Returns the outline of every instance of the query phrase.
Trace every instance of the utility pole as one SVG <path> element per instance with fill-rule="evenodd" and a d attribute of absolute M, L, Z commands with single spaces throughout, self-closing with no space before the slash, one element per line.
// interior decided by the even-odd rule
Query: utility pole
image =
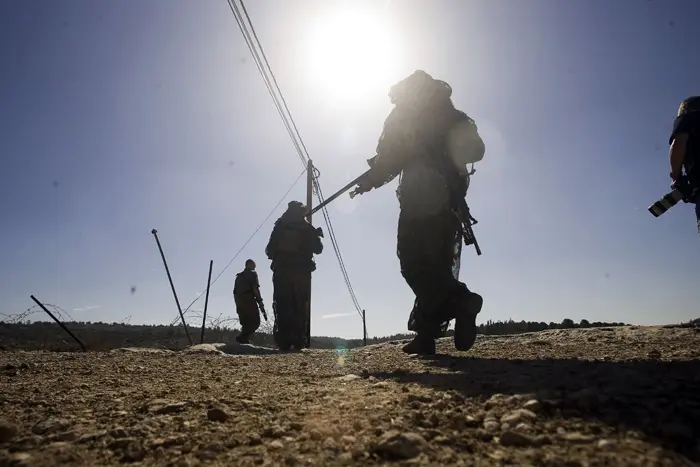
<path fill-rule="evenodd" d="M 308 212 L 307 219 L 308 223 L 312 226 L 312 215 L 311 211 L 313 202 L 313 164 L 311 159 L 309 159 L 307 165 L 307 192 L 306 207 Z M 306 305 L 306 347 L 310 349 L 311 339 L 311 281 L 312 273 L 309 271 L 309 280 L 308 301 Z"/>
<path fill-rule="evenodd" d="M 364 308 L 362 311 L 363 331 L 363 345 L 366 346 L 367 344 L 367 338 L 366 319 L 366 314 Z"/>

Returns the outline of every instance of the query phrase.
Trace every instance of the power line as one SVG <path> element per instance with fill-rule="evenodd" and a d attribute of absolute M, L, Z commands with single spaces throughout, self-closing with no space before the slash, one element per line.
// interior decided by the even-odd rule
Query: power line
<path fill-rule="evenodd" d="M 239 0 L 245 17 L 250 27 L 250 32 L 248 31 L 240 10 L 233 0 L 227 1 L 256 64 L 275 106 L 279 113 L 301 160 L 305 167 L 308 167 L 309 154 L 286 102 L 255 30 L 243 0 Z M 358 314 L 362 317 L 362 310 L 352 287 L 347 270 L 344 263 L 328 211 L 325 206 L 321 211 L 328 230 L 329 237 L 350 296 Z M 318 173 L 312 173 L 312 181 L 314 190 L 321 204 L 325 199 L 318 180 Z M 263 68 L 263 62 L 267 69 Z M 277 96 L 274 91 L 277 90 Z M 286 113 L 283 112 L 283 107 Z"/>
<path fill-rule="evenodd" d="M 217 275 L 212 281 L 210 285 L 213 285 L 240 254 L 248 244 L 263 227 L 299 181 L 306 172 L 304 169 L 297 177 L 286 192 L 283 195 L 261 223 L 240 248 L 233 257 L 221 271 Z M 183 314 L 187 312 L 193 304 L 197 302 L 202 297 L 199 295 L 189 304 L 183 312 Z M 174 323 L 181 318 L 178 317 L 172 322 Z"/>

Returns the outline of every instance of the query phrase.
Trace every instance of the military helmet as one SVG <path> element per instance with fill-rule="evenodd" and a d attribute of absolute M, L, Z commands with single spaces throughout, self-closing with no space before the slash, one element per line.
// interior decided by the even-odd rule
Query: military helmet
<path fill-rule="evenodd" d="M 687 114 L 693 112 L 700 111 L 700 96 L 692 96 L 683 100 L 679 106 L 677 115 L 679 116 Z"/>
<path fill-rule="evenodd" d="M 389 95 L 392 105 L 410 100 L 417 100 L 426 99 L 435 96 L 436 93 L 441 93 L 445 98 L 450 98 L 452 94 L 452 89 L 450 85 L 444 81 L 435 79 L 429 74 L 422 70 L 416 70 L 415 72 L 392 86 L 389 91 Z"/>
<path fill-rule="evenodd" d="M 307 209 L 305 205 L 299 201 L 295 201 L 288 202 L 287 214 L 296 217 L 305 217 Z"/>

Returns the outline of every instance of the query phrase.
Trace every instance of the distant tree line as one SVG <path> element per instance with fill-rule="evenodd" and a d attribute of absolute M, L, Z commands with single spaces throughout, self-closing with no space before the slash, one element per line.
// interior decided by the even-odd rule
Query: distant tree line
<path fill-rule="evenodd" d="M 65 324 L 92 350 L 105 350 L 122 347 L 158 347 L 176 350 L 186 347 L 188 343 L 183 327 L 160 324 L 144 325 L 137 325 L 115 322 L 111 323 L 97 322 L 69 322 Z M 75 346 L 71 340 L 55 323 L 42 321 L 10 323 L 0 321 L 0 347 L 9 348 L 66 350 Z M 564 329 L 621 326 L 626 324 L 619 322 L 590 322 L 584 319 L 577 323 L 567 318 L 558 323 L 553 322 L 515 321 L 489 321 L 479 326 L 479 333 L 486 335 L 507 335 L 555 329 Z M 312 347 L 326 349 L 349 349 L 363 346 L 363 340 L 324 336 L 312 336 Z M 232 326 L 214 326 L 205 330 L 205 342 L 231 342 L 240 331 Z M 270 326 L 263 326 L 260 332 L 253 336 L 252 341 L 255 345 L 274 346 L 274 341 L 270 333 Z M 413 338 L 413 333 L 401 333 L 387 336 L 368 338 L 367 345 L 391 341 L 403 340 Z M 195 343 L 199 343 L 200 329 L 194 326 L 188 326 L 188 331 Z M 447 335 L 451 336 L 453 331 L 448 331 Z"/>

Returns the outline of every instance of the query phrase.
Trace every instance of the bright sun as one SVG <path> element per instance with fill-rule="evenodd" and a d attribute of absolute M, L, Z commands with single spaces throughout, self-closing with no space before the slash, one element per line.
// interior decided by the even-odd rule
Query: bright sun
<path fill-rule="evenodd" d="M 311 29 L 308 40 L 307 70 L 313 86 L 334 101 L 361 101 L 365 98 L 387 93 L 390 86 L 397 80 L 396 74 L 398 62 L 397 48 L 388 25 L 377 11 L 366 10 L 358 6 L 335 11 L 331 14 L 318 18 L 315 26 Z M 361 104 L 367 104 L 365 99 Z"/>

